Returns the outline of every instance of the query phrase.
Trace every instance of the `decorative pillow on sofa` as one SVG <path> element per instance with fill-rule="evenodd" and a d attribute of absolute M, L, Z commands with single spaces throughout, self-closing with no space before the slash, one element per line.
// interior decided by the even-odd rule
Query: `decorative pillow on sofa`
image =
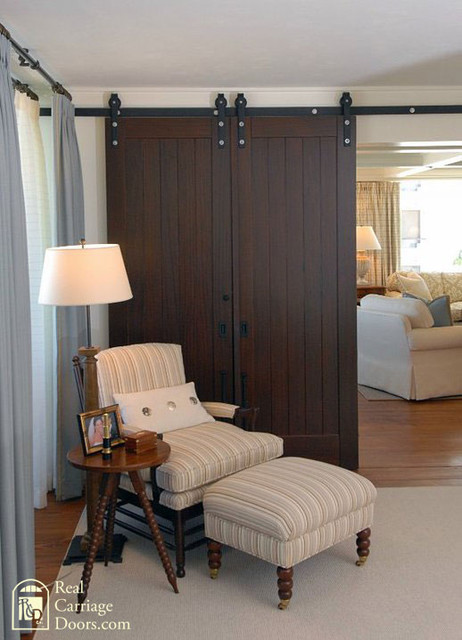
<path fill-rule="evenodd" d="M 417 273 L 410 272 L 407 277 L 398 273 L 397 278 L 400 288 L 403 293 L 408 293 L 425 300 L 431 300 L 432 296 L 426 283 L 422 277 Z"/>
<path fill-rule="evenodd" d="M 208 422 L 215 422 L 214 418 L 203 408 L 197 396 L 194 383 L 190 382 L 186 384 L 131 393 L 114 393 L 114 402 L 119 404 L 123 421 L 127 426 L 163 433 Z"/>
<path fill-rule="evenodd" d="M 402 297 L 416 299 L 420 300 L 426 304 L 434 320 L 434 327 L 452 326 L 453 324 L 449 299 L 449 295 L 443 295 L 430 301 L 424 299 L 405 292 Z"/>

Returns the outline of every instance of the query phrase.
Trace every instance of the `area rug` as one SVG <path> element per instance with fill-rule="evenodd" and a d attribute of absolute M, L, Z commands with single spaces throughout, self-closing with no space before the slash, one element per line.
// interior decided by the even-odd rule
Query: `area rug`
<path fill-rule="evenodd" d="M 296 566 L 294 573 L 294 595 L 287 611 L 277 610 L 276 567 L 240 552 L 226 548 L 218 580 L 211 580 L 208 575 L 205 547 L 200 547 L 187 555 L 186 577 L 179 581 L 180 594 L 175 595 L 167 581 L 154 547 L 150 542 L 129 533 L 122 564 L 95 565 L 89 591 L 89 601 L 107 612 L 103 615 L 89 612 L 77 614 L 65 608 L 75 606 L 76 595 L 66 593 L 66 587 L 75 587 L 80 581 L 82 565 L 62 567 L 59 577 L 60 589 L 51 596 L 50 630 L 37 633 L 37 640 L 71 638 L 187 640 L 279 640 L 284 637 L 299 640 L 434 640 L 439 637 L 454 640 L 462 638 L 462 609 L 459 602 L 462 589 L 462 508 L 462 487 L 416 487 L 412 488 L 380 488 L 378 492 L 370 558 L 363 568 L 356 567 L 355 539 L 347 540 Z M 110 630 L 101 630 L 104 622 Z"/>

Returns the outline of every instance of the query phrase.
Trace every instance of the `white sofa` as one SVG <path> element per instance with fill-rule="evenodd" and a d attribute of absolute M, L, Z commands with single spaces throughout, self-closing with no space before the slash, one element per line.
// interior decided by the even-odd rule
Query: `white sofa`
<path fill-rule="evenodd" d="M 462 272 L 457 273 L 429 272 L 422 272 L 418 274 L 424 281 L 433 299 L 443 295 L 448 295 L 450 300 L 451 313 L 453 322 L 462 322 Z M 402 275 L 408 277 L 418 275 L 414 272 L 398 271 L 388 276 L 386 283 L 386 295 L 393 297 L 401 297 L 404 289 L 399 280 L 398 275 Z"/>
<path fill-rule="evenodd" d="M 358 309 L 358 380 L 360 384 L 376 388 L 407 399 L 422 400 L 431 398 L 462 394 L 462 326 L 433 327 L 433 317 L 425 304 L 420 300 L 372 295 L 368 295 L 361 300 L 361 305 Z"/>

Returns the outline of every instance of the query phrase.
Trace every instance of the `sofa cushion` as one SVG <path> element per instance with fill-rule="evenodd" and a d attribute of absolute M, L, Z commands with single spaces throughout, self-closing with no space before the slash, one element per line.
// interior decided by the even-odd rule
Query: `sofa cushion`
<path fill-rule="evenodd" d="M 429 328 L 433 326 L 434 322 L 433 318 L 425 303 L 418 299 L 404 298 L 392 298 L 385 296 L 370 294 L 361 299 L 361 308 L 368 310 L 402 315 L 408 317 L 412 328 Z"/>
<path fill-rule="evenodd" d="M 194 383 L 190 382 L 186 384 L 166 387 L 131 393 L 114 393 L 114 400 L 120 407 L 123 422 L 131 428 L 144 429 L 164 433 L 178 429 L 182 429 L 208 422 L 214 422 L 214 418 L 203 408 L 197 396 Z"/>
<path fill-rule="evenodd" d="M 404 298 L 419 299 L 426 304 L 434 320 L 434 327 L 451 326 L 453 323 L 451 314 L 451 310 L 449 302 L 449 296 L 446 295 L 440 296 L 430 301 L 423 299 L 406 292 L 402 294 Z"/>
<path fill-rule="evenodd" d="M 420 298 L 424 300 L 431 300 L 432 296 L 428 287 L 423 278 L 419 274 L 415 273 L 412 274 L 407 277 L 403 275 L 398 273 L 397 278 L 399 284 L 402 292 L 411 294 Z"/>
<path fill-rule="evenodd" d="M 456 302 L 462 301 L 462 273 L 442 273 L 442 279 L 444 288 L 444 292 L 449 296 L 451 303 Z"/>
<path fill-rule="evenodd" d="M 423 272 L 419 274 L 424 279 L 433 299 L 447 293 L 444 288 L 444 285 L 441 272 Z"/>
<path fill-rule="evenodd" d="M 175 493 L 192 490 L 251 466 L 257 465 L 282 455 L 283 451 L 283 440 L 273 434 L 261 432 L 249 432 L 230 424 L 217 421 L 167 433 L 163 438 L 171 447 L 169 459 L 157 469 L 156 476 L 159 487 Z"/>
<path fill-rule="evenodd" d="M 451 327 L 435 327 L 430 330 L 422 329 L 418 329 L 411 331 L 408 335 L 408 341 L 411 351 L 426 351 L 448 349 L 462 349 L 462 327 L 453 326 Z"/>

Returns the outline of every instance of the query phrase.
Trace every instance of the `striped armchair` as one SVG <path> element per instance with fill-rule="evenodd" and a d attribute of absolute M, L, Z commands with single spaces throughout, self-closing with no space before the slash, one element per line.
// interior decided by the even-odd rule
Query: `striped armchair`
<path fill-rule="evenodd" d="M 204 541 L 202 537 L 196 537 L 202 525 L 187 527 L 188 521 L 202 516 L 202 499 L 206 488 L 216 481 L 241 470 L 281 456 L 283 452 L 283 442 L 281 438 L 269 433 L 247 431 L 231 423 L 219 420 L 165 433 L 163 438 L 172 447 L 169 459 L 154 471 L 146 470 L 145 477 L 148 497 L 152 500 L 155 513 L 169 523 L 165 531 L 172 534 L 174 544 L 166 540 L 166 545 L 175 548 L 176 555 L 177 577 L 185 576 L 185 552 Z M 186 380 L 181 349 L 179 345 L 149 343 L 111 348 L 100 352 L 97 357 L 97 371 L 99 402 L 101 407 L 114 404 L 114 393 L 128 393 L 184 384 Z M 133 511 L 132 505 L 137 504 L 136 495 L 131 492 L 131 484 L 127 478 L 122 479 L 118 511 L 125 516 L 116 520 L 119 525 L 143 535 L 139 527 L 132 524 L 133 520 L 141 522 L 141 516 Z M 207 411 L 216 418 L 234 420 L 242 413 L 238 406 L 217 402 L 202 402 Z"/>

